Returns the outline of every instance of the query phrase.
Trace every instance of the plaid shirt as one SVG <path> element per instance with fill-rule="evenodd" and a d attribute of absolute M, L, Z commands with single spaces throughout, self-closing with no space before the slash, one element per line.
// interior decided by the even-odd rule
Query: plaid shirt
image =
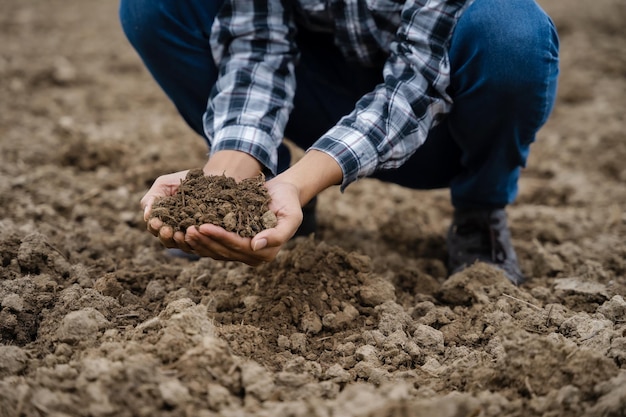
<path fill-rule="evenodd" d="M 297 24 L 304 22 L 313 28 L 333 30 L 337 45 L 347 58 L 369 65 L 384 61 L 384 82 L 357 102 L 353 111 L 344 117 L 310 147 L 329 154 L 340 164 L 344 174 L 342 187 L 377 170 L 396 168 L 403 164 L 425 140 L 431 127 L 450 109 L 452 102 L 446 91 L 450 80 L 450 73 L 447 49 L 452 32 L 459 17 L 473 0 L 291 0 L 244 1 L 226 0 L 213 25 L 211 36 L 212 51 L 219 68 L 219 76 L 210 98 L 204 118 L 205 130 L 211 141 L 211 152 L 228 149 L 244 151 L 255 157 L 272 172 L 276 174 L 277 152 L 292 106 L 295 89 L 294 67 L 298 57 L 298 50 L 294 38 Z"/>

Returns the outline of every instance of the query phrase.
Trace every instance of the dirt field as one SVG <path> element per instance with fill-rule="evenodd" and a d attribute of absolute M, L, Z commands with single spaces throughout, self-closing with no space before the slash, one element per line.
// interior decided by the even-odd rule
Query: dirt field
<path fill-rule="evenodd" d="M 204 164 L 205 144 L 186 127 L 125 40 L 117 21 L 117 2 L 88 0 L 0 0 L 0 335 L 0 416 L 191 416 L 344 417 L 626 416 L 626 9 L 625 0 L 541 0 L 559 27 L 562 44 L 562 72 L 558 102 L 552 117 L 540 133 L 523 176 L 519 200 L 508 210 L 514 239 L 528 282 L 517 289 L 491 268 L 479 264 L 446 280 L 444 237 L 452 214 L 447 191 L 418 192 L 365 180 L 351 186 L 343 196 L 334 188 L 320 197 L 318 236 L 293 242 L 273 263 L 257 268 L 205 259 L 197 262 L 168 258 L 157 240 L 145 230 L 138 202 L 157 175 Z"/>

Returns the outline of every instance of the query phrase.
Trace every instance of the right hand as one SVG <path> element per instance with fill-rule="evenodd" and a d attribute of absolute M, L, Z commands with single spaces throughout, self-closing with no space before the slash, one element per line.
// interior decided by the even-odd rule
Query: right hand
<path fill-rule="evenodd" d="M 278 221 L 275 227 L 263 230 L 251 238 L 243 238 L 233 232 L 229 232 L 218 226 L 211 224 L 204 224 L 197 227 L 189 227 L 185 235 L 186 244 L 199 256 L 204 256 L 219 260 L 225 260 L 238 261 L 254 266 L 271 261 L 276 257 L 281 248 L 295 233 L 302 221 L 303 216 L 297 188 L 292 184 L 278 181 L 270 180 L 266 184 L 271 200 L 269 208 L 276 216 Z"/>

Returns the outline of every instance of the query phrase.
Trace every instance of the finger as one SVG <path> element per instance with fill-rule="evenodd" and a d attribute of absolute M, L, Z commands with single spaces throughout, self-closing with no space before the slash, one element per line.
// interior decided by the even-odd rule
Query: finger
<path fill-rule="evenodd" d="M 148 219 L 153 204 L 156 198 L 175 194 L 180 185 L 180 181 L 186 177 L 188 170 L 161 176 L 156 179 L 146 194 L 140 199 L 141 206 L 144 212 L 144 221 Z"/>
<path fill-rule="evenodd" d="M 181 231 L 176 231 L 173 236 L 173 240 L 178 248 L 188 253 L 195 253 L 195 250 L 188 243 L 186 239 L 186 234 Z"/>
<path fill-rule="evenodd" d="M 157 235 L 158 235 L 159 231 L 164 225 L 164 223 L 158 218 L 151 218 L 147 223 L 147 228 L 152 234 Z"/>
<path fill-rule="evenodd" d="M 186 238 L 192 247 L 196 250 L 202 250 L 211 252 L 215 256 L 239 261 L 244 259 L 243 252 L 248 251 L 249 239 L 243 238 L 232 232 L 228 232 L 218 226 L 205 224 L 194 230 L 188 230 Z"/>
<path fill-rule="evenodd" d="M 236 233 L 227 231 L 221 227 L 211 224 L 202 224 L 196 230 L 198 235 L 209 237 L 214 242 L 235 252 L 242 252 L 249 251 L 250 245 L 250 238 L 243 238 Z M 193 236 L 195 236 L 191 230 Z"/>
<path fill-rule="evenodd" d="M 214 259 L 240 261 L 252 266 L 258 265 L 266 259 L 252 252 L 250 248 L 250 238 L 243 238 L 232 232 L 228 232 L 220 227 L 214 225 L 206 224 L 196 229 L 187 231 L 186 236 L 187 241 L 194 251 L 202 256 L 207 256 Z"/>
<path fill-rule="evenodd" d="M 188 244 L 196 254 L 218 260 L 233 261 L 242 262 L 254 266 L 258 265 L 261 261 L 244 253 L 240 253 L 229 248 L 207 236 L 200 235 L 194 237 L 188 238 Z"/>
<path fill-rule="evenodd" d="M 251 249 L 256 252 L 268 248 L 274 248 L 279 247 L 286 243 L 295 233 L 297 229 L 297 224 L 294 229 L 292 226 L 277 227 L 274 228 L 263 230 L 252 238 L 251 243 Z"/>
<path fill-rule="evenodd" d="M 161 241 L 168 247 L 175 247 L 176 243 L 173 238 L 174 236 L 174 230 L 169 226 L 163 225 L 158 231 L 158 236 Z"/>
<path fill-rule="evenodd" d="M 295 213 L 291 215 L 281 215 L 281 211 L 278 211 L 278 224 L 273 228 L 263 230 L 253 237 L 251 244 L 252 251 L 258 251 L 267 248 L 273 248 L 280 247 L 293 237 L 293 236 L 302 222 L 302 213 Z"/>
<path fill-rule="evenodd" d="M 150 213 L 154 201 L 156 196 L 147 194 L 142 198 L 141 202 L 141 206 L 143 210 L 143 215 L 144 221 L 148 221 Z"/>

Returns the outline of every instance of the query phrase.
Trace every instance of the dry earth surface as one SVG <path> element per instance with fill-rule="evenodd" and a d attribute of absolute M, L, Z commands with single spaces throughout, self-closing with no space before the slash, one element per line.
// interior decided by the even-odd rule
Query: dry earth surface
<path fill-rule="evenodd" d="M 626 3 L 622 0 L 541 0 L 559 27 L 562 43 L 562 73 L 557 107 L 535 144 L 521 183 L 520 199 L 508 210 L 516 247 L 529 281 L 517 289 L 498 272 L 479 264 L 446 280 L 444 236 L 452 214 L 447 190 L 418 192 L 365 180 L 352 185 L 342 196 L 337 189 L 327 190 L 320 198 L 318 235 L 291 243 L 275 262 L 257 268 L 205 259 L 197 262 L 168 258 L 157 240 L 146 231 L 139 207 L 140 198 L 157 175 L 202 165 L 206 151 L 202 141 L 188 130 L 125 40 L 117 21 L 117 3 L 109 0 L 0 0 L 0 356 L 0 416 L 243 416 L 445 416 L 626 416 L 626 105 Z"/>

